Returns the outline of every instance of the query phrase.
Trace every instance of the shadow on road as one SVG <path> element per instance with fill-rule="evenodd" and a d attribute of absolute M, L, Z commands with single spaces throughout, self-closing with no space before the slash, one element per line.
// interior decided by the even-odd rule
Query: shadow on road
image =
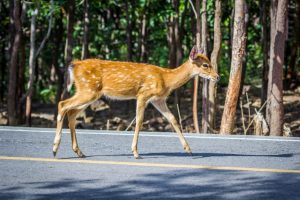
<path fill-rule="evenodd" d="M 20 187 L 13 187 L 1 189 L 0 194 L 1 199 L 97 199 L 120 199 L 124 200 L 129 199 L 216 199 L 241 199 L 245 200 L 264 199 L 280 200 L 285 199 L 293 200 L 299 199 L 300 193 L 299 187 L 300 177 L 298 174 L 270 174 L 258 173 L 231 171 L 193 170 L 166 170 L 166 171 L 141 175 L 138 174 L 134 177 L 130 177 L 124 181 L 124 179 L 113 185 L 108 176 L 104 176 L 100 170 L 95 179 L 78 179 L 74 178 L 68 179 L 63 179 L 55 181 L 35 182 L 22 183 Z"/>
<path fill-rule="evenodd" d="M 242 154 L 222 153 L 193 153 L 192 157 L 189 154 L 182 152 L 175 153 L 173 152 L 160 152 L 156 153 L 142 153 L 140 154 L 142 158 L 154 158 L 173 157 L 191 157 L 194 159 L 202 158 L 215 157 L 270 157 L 287 158 L 292 157 L 296 154 L 291 153 L 283 154 Z M 132 154 L 116 154 L 102 155 L 98 154 L 100 155 L 87 155 L 86 158 L 106 157 L 130 157 L 134 158 Z M 60 158 L 61 159 L 72 159 L 76 158 L 81 159 L 83 158 L 79 158 L 76 156 L 72 157 L 68 157 Z"/>

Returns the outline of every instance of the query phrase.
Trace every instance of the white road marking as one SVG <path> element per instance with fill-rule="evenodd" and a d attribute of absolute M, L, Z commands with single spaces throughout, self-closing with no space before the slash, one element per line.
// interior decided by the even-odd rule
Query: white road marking
<path fill-rule="evenodd" d="M 185 135 L 186 138 L 197 139 L 206 139 L 227 140 L 241 140 L 256 141 L 260 141 L 291 142 L 300 142 L 300 139 L 273 138 L 244 136 L 243 135 L 239 136 L 210 136 L 207 134 L 198 135 L 194 135 L 188 134 L 190 135 Z M 123 136 L 133 136 L 133 132 L 128 133 L 124 131 L 119 133 L 115 132 L 106 132 L 94 130 L 83 130 L 77 129 L 76 132 L 77 134 L 90 135 L 102 135 Z M 35 133 L 33 132 L 40 133 L 51 133 L 55 134 L 55 129 L 51 130 L 41 130 L 34 128 L 30 129 L 26 128 L 22 129 L 18 127 L 17 129 L 5 128 L 0 128 L 0 133 L 1 135 L 1 131 L 14 132 L 28 132 Z M 155 134 L 143 132 L 141 132 L 140 135 L 142 137 L 150 137 L 173 138 L 177 138 L 177 134 L 167 134 L 163 133 L 159 134 Z M 64 128 L 63 133 L 69 133 L 69 130 L 65 129 Z"/>

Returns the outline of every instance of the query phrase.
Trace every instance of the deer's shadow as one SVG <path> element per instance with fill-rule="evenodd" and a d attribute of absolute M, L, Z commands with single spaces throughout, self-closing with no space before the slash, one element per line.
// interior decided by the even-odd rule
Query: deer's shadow
<path fill-rule="evenodd" d="M 141 158 L 156 158 L 177 157 L 190 157 L 193 159 L 197 159 L 213 157 L 268 157 L 283 158 L 287 158 L 292 157 L 297 154 L 292 153 L 280 154 L 245 154 L 225 153 L 194 153 L 191 155 L 188 154 L 183 152 L 158 152 L 154 153 L 140 153 Z M 113 157 L 133 157 L 133 154 L 110 154 L 104 155 L 98 154 L 96 155 L 86 155 L 85 158 L 90 158 Z M 59 159 L 84 159 L 84 158 L 80 158 L 76 156 L 71 156 L 73 157 L 64 157 Z M 296 153 L 299 154 L 300 154 L 300 153 Z"/>

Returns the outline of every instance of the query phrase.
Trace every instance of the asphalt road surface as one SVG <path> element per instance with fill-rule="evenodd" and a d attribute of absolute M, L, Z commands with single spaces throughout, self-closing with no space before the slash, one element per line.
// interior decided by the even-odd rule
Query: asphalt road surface
<path fill-rule="evenodd" d="M 280 200 L 291 199 L 300 200 L 300 138 L 258 137 L 201 135 L 185 134 L 193 152 L 193 157 L 185 154 L 176 135 L 172 133 L 141 132 L 139 143 L 139 152 L 143 159 L 135 160 L 131 153 L 132 132 L 117 132 L 86 130 L 77 130 L 77 135 L 79 146 L 87 158 L 81 159 L 76 157 L 71 148 L 70 134 L 68 130 L 64 130 L 61 145 L 55 160 L 52 154 L 52 144 L 56 130 L 18 127 L 0 127 L 0 199 L 132 199 L 265 199 Z"/>

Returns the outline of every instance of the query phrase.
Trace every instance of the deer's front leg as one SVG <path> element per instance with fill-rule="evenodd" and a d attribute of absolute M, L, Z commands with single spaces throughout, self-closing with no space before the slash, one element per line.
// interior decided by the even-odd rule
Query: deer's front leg
<path fill-rule="evenodd" d="M 156 109 L 166 118 L 173 127 L 175 130 L 185 151 L 189 154 L 192 155 L 192 154 L 191 150 L 189 146 L 180 129 L 176 119 L 167 106 L 165 99 L 161 99 L 151 102 Z"/>
<path fill-rule="evenodd" d="M 140 98 L 137 99 L 136 108 L 136 125 L 133 139 L 132 146 L 132 150 L 133 154 L 136 159 L 140 159 L 141 157 L 139 156 L 137 147 L 139 134 L 140 129 L 141 129 L 144 117 L 144 113 L 146 105 L 146 101 L 144 99 Z"/>

